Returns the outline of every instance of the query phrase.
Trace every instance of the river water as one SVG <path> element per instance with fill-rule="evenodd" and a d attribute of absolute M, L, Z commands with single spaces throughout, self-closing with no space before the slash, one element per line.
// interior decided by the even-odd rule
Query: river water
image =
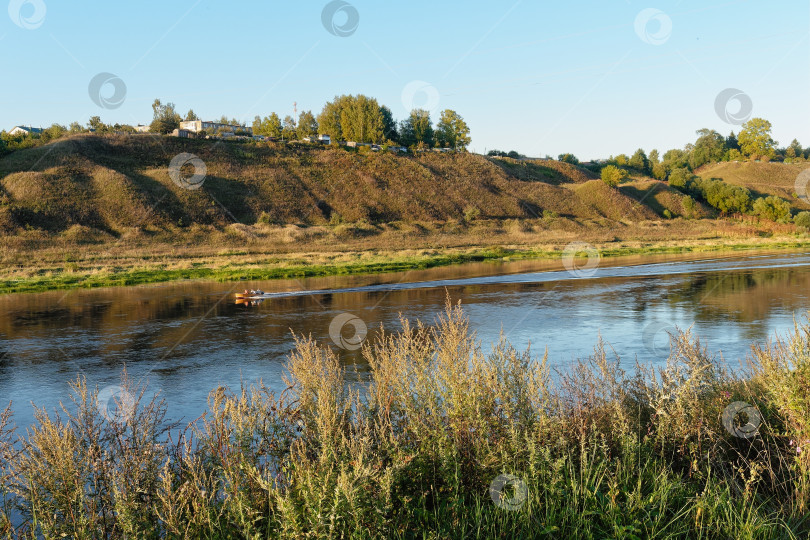
<path fill-rule="evenodd" d="M 461 300 L 472 327 L 486 350 L 502 334 L 520 350 L 529 345 L 537 356 L 547 348 L 551 366 L 564 370 L 574 359 L 589 356 L 601 335 L 630 370 L 637 359 L 644 363 L 663 363 L 669 352 L 668 332 L 691 327 L 711 352 L 721 354 L 733 366 L 739 366 L 754 343 L 788 333 L 810 307 L 810 252 L 743 253 L 732 256 L 705 255 L 604 259 L 592 272 L 568 273 L 557 260 L 486 263 L 382 275 L 234 283 L 188 282 L 163 285 L 0 296 L 0 407 L 12 402 L 17 424 L 24 427 L 33 421 L 33 404 L 52 410 L 60 401 L 69 402 L 69 382 L 81 374 L 101 389 L 117 386 L 124 365 L 131 379 L 148 383 L 147 396 L 158 391 L 167 402 L 171 420 L 192 420 L 205 411 L 208 392 L 221 384 L 233 388 L 262 379 L 271 388 L 280 389 L 284 362 L 293 345 L 293 334 L 306 334 L 335 349 L 345 364 L 362 377 L 365 366 L 359 351 L 352 349 L 366 327 L 371 341 L 381 326 L 392 331 L 399 329 L 399 316 L 431 322 L 443 310 L 446 299 Z M 256 305 L 235 304 L 232 294 L 245 288 L 261 288 L 274 296 Z M 342 327 L 332 323 L 338 315 L 350 321 Z"/>

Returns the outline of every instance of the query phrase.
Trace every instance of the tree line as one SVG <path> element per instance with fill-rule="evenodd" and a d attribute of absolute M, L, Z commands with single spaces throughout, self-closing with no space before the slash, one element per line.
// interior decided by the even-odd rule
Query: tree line
<path fill-rule="evenodd" d="M 667 180 L 673 171 L 679 169 L 695 170 L 707 164 L 725 161 L 756 160 L 762 161 L 801 162 L 810 159 L 810 147 L 804 148 L 795 138 L 787 147 L 779 148 L 777 142 L 772 139 L 772 123 L 762 118 L 753 118 L 741 126 L 738 135 L 733 132 L 725 137 L 715 130 L 706 128 L 695 131 L 698 136 L 695 142 L 687 144 L 684 148 L 671 149 L 660 155 L 658 149 L 653 149 L 648 155 L 641 147 L 630 156 L 622 154 L 608 158 L 603 164 L 586 164 L 586 167 L 600 171 L 607 165 L 647 175 L 660 180 Z M 573 154 L 565 153 L 558 156 L 558 160 L 580 165 L 580 162 Z"/>
<path fill-rule="evenodd" d="M 661 157 L 657 149 L 652 150 L 648 156 L 643 149 L 639 149 L 629 157 L 625 154 L 613 156 L 599 164 L 581 164 L 592 170 L 599 172 L 603 181 L 611 187 L 615 187 L 628 178 L 631 172 L 667 181 L 670 186 L 687 194 L 684 205 L 687 210 L 695 207 L 695 201 L 701 201 L 723 214 L 746 214 L 781 223 L 792 223 L 810 230 L 810 212 L 799 212 L 794 216 L 790 203 L 776 196 L 754 197 L 748 188 L 730 184 L 716 178 L 702 178 L 693 173 L 699 168 L 710 163 L 745 160 L 758 161 L 778 161 L 788 163 L 796 163 L 810 160 L 810 147 L 804 149 L 796 138 L 787 146 L 780 149 L 771 134 L 772 124 L 763 118 L 753 118 L 741 126 L 739 134 L 732 132 L 725 137 L 716 131 L 705 128 L 696 131 L 697 140 L 681 149 L 670 149 Z M 558 155 L 558 160 L 579 165 L 579 161 L 572 153 Z"/>
<path fill-rule="evenodd" d="M 281 119 L 275 111 L 264 117 L 256 116 L 252 124 L 253 134 L 285 140 L 300 140 L 322 134 L 329 135 L 334 142 L 341 140 L 388 145 L 398 145 L 420 149 L 436 147 L 465 150 L 470 143 L 469 128 L 463 118 L 455 111 L 447 109 L 441 112 L 438 122 L 434 125 L 429 111 L 422 109 L 413 109 L 406 119 L 396 122 L 390 109 L 373 98 L 359 94 L 338 96 L 325 104 L 317 116 L 310 110 L 302 111 L 295 120 L 290 114 Z M 0 132 L 0 153 L 36 146 L 66 135 L 91 131 L 98 133 L 135 133 L 135 127 L 125 124 L 106 124 L 97 116 L 92 116 L 85 126 L 73 121 L 68 127 L 55 123 L 40 134 L 12 136 L 5 132 Z M 148 131 L 165 135 L 179 128 L 182 121 L 201 120 L 191 108 L 184 116 L 177 112 L 176 104 L 155 99 L 152 105 L 153 117 Z M 223 116 L 216 122 L 231 125 L 243 125 L 236 119 Z M 247 131 L 237 131 L 235 135 L 248 135 Z M 216 136 L 221 133 L 213 132 L 204 134 Z"/>
<path fill-rule="evenodd" d="M 418 148 L 442 147 L 465 151 L 470 142 L 469 128 L 464 120 L 456 111 L 446 109 L 440 113 L 439 120 L 434 127 L 429 111 L 417 108 L 412 110 L 406 118 L 397 123 L 390 108 L 381 104 L 374 98 L 359 94 L 355 95 L 340 95 L 325 104 L 317 116 L 309 110 L 302 111 L 297 120 L 288 114 L 283 120 L 274 112 L 264 117 L 256 116 L 252 125 L 254 134 L 283 139 L 314 137 L 320 134 L 328 135 L 332 141 L 342 140 L 376 144 L 399 145 Z"/>

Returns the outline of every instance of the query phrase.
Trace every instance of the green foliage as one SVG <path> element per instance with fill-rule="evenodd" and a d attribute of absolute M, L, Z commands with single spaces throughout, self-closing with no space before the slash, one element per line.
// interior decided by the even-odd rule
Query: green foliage
<path fill-rule="evenodd" d="M 662 158 L 662 162 L 665 166 L 668 172 L 676 168 L 688 168 L 688 154 L 686 151 L 679 149 L 671 149 L 666 152 Z"/>
<path fill-rule="evenodd" d="M 689 164 L 692 170 L 696 169 L 705 164 L 722 160 L 726 152 L 725 141 L 724 137 L 716 131 L 704 128 L 696 132 L 699 136 L 692 148 L 689 157 Z"/>
<path fill-rule="evenodd" d="M 669 185 L 687 193 L 690 193 L 724 214 L 735 213 L 748 213 L 751 209 L 751 194 L 749 190 L 743 187 L 726 183 L 719 179 L 704 179 L 694 175 L 685 168 L 677 168 L 670 173 Z M 684 201 L 684 205 L 693 205 Z M 690 211 L 694 210 L 694 206 Z"/>
<path fill-rule="evenodd" d="M 282 128 L 283 128 L 281 120 L 277 114 L 274 112 L 263 118 L 256 116 L 253 123 L 253 133 L 257 135 L 261 135 L 274 138 L 281 138 L 282 134 Z"/>
<path fill-rule="evenodd" d="M 643 149 L 638 149 L 628 161 L 628 166 L 644 174 L 650 174 L 651 171 L 650 162 L 646 154 Z"/>
<path fill-rule="evenodd" d="M 465 150 L 470 143 L 469 128 L 461 116 L 453 110 L 445 109 L 441 114 L 439 122 L 437 124 L 435 132 L 436 141 L 440 147 L 447 147 L 459 150 Z"/>
<path fill-rule="evenodd" d="M 178 129 L 181 119 L 180 115 L 176 112 L 174 103 L 169 102 L 163 105 L 160 99 L 155 99 L 152 105 L 153 113 L 153 120 L 150 126 L 150 131 L 156 133 L 163 133 L 161 134 L 171 133 L 174 129 Z"/>
<path fill-rule="evenodd" d="M 326 103 L 317 118 L 320 133 L 327 134 L 335 141 L 342 140 L 373 143 L 381 143 L 386 137 L 386 115 L 376 99 L 359 94 L 357 96 L 351 95 L 336 96 L 332 101 Z"/>
<path fill-rule="evenodd" d="M 628 172 L 624 169 L 622 169 L 613 165 L 606 165 L 601 172 L 601 178 L 609 187 L 615 187 L 629 176 Z"/>
<path fill-rule="evenodd" d="M 399 140 L 399 134 L 397 124 L 393 116 L 391 109 L 384 105 L 380 105 L 380 111 L 382 116 L 383 126 L 383 138 L 387 141 L 394 143 Z"/>
<path fill-rule="evenodd" d="M 194 109 L 189 109 L 189 110 L 185 116 L 185 121 L 199 121 L 200 119 L 193 110 Z"/>
<path fill-rule="evenodd" d="M 464 221 L 471 222 L 475 220 L 479 217 L 481 213 L 480 209 L 474 206 L 469 206 L 464 209 Z"/>
<path fill-rule="evenodd" d="M 315 138 L 318 134 L 318 124 L 315 117 L 310 110 L 302 111 L 299 116 L 296 135 L 299 140 L 308 137 Z"/>
<path fill-rule="evenodd" d="M 668 184 L 673 187 L 683 190 L 687 188 L 688 183 L 695 177 L 687 168 L 676 168 L 669 173 Z"/>
<path fill-rule="evenodd" d="M 40 136 L 42 143 L 47 143 L 53 140 L 59 139 L 67 133 L 67 127 L 57 124 L 53 124 L 48 128 L 44 129 Z"/>
<path fill-rule="evenodd" d="M 290 140 L 294 140 L 296 137 L 296 133 L 297 131 L 295 121 L 292 116 L 286 115 L 282 123 L 282 129 L 281 133 L 282 139 Z"/>
<path fill-rule="evenodd" d="M 806 230 L 810 230 L 810 212 L 806 211 L 801 211 L 795 216 L 794 220 L 794 224 L 798 227 L 802 228 Z"/>
<path fill-rule="evenodd" d="M 774 196 L 756 198 L 752 206 L 752 211 L 754 215 L 767 220 L 783 223 L 787 223 L 791 221 L 791 208 L 789 203 L 778 197 Z"/>
<path fill-rule="evenodd" d="M 685 216 L 690 218 L 694 216 L 696 211 L 698 207 L 696 201 L 690 196 L 685 196 L 682 200 L 682 204 L 684 211 Z"/>
<path fill-rule="evenodd" d="M 565 153 L 558 156 L 558 161 L 568 163 L 575 165 L 579 165 L 580 161 L 576 157 L 576 156 L 570 153 Z"/>
<path fill-rule="evenodd" d="M 794 138 L 786 150 L 791 151 L 792 157 L 803 157 L 803 150 L 801 145 L 798 140 Z"/>
<path fill-rule="evenodd" d="M 717 179 L 703 179 L 696 177 L 686 188 L 698 194 L 711 206 L 715 208 L 724 214 L 735 213 L 745 214 L 751 210 L 751 194 L 749 190 L 743 187 L 729 184 Z"/>
<path fill-rule="evenodd" d="M 776 143 L 771 137 L 771 132 L 772 126 L 770 122 L 761 118 L 753 118 L 743 125 L 738 137 L 740 148 L 743 155 L 755 159 L 770 158 L 774 156 Z"/>
<path fill-rule="evenodd" d="M 89 129 L 94 131 L 97 133 L 103 133 L 109 131 L 109 126 L 102 122 L 99 116 L 92 116 L 89 120 L 87 125 Z"/>
<path fill-rule="evenodd" d="M 666 179 L 667 175 L 667 167 L 662 163 L 657 163 L 652 166 L 652 176 L 657 179 L 662 180 Z"/>
<path fill-rule="evenodd" d="M 621 154 L 615 157 L 611 156 L 608 160 L 608 164 L 614 165 L 618 167 L 625 167 L 629 166 L 630 158 L 625 154 Z"/>
<path fill-rule="evenodd" d="M 664 209 L 662 213 L 663 217 L 667 219 L 672 219 L 673 216 L 669 209 Z"/>
<path fill-rule="evenodd" d="M 509 157 L 514 159 L 518 159 L 525 158 L 526 156 L 514 150 L 507 152 L 493 149 L 488 151 L 487 154 L 488 156 Z"/>
<path fill-rule="evenodd" d="M 400 127 L 400 135 L 402 144 L 409 147 L 422 145 L 431 148 L 434 144 L 434 132 L 429 111 L 422 109 L 413 109 L 407 119 L 403 120 Z"/>
<path fill-rule="evenodd" d="M 740 148 L 738 138 L 732 130 L 725 140 L 725 147 L 730 150 L 734 149 L 739 150 Z"/>

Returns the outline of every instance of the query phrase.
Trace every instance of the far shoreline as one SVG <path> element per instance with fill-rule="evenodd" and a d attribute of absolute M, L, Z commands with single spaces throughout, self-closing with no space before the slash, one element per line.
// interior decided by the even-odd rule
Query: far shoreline
<path fill-rule="evenodd" d="M 0 294 L 32 293 L 59 290 L 87 289 L 196 281 L 232 283 L 320 277 L 370 275 L 458 266 L 470 263 L 554 260 L 560 260 L 565 249 L 564 245 L 540 249 L 527 246 L 478 246 L 462 248 L 426 249 L 421 253 L 402 255 L 400 250 L 376 251 L 363 262 L 344 261 L 331 264 L 325 262 L 336 257 L 336 252 L 329 253 L 323 252 L 314 256 L 314 262 L 301 263 L 297 253 L 285 254 L 286 258 L 273 265 L 252 265 L 234 266 L 228 263 L 215 267 L 192 262 L 189 267 L 169 269 L 162 264 L 141 267 L 133 266 L 115 271 L 78 272 L 66 270 L 16 279 L 0 278 Z M 651 257 L 658 255 L 683 255 L 709 253 L 730 255 L 746 251 L 754 252 L 799 250 L 810 247 L 810 239 L 800 240 L 787 237 L 752 238 L 736 243 L 703 243 L 692 240 L 669 242 L 659 242 L 652 245 L 623 245 L 629 242 L 591 243 L 602 259 L 615 259 L 621 257 Z M 363 252 L 339 252 L 345 258 L 361 258 L 367 254 Z M 578 267 L 586 262 L 583 257 L 577 263 Z M 554 271 L 550 267 L 539 271 Z"/>

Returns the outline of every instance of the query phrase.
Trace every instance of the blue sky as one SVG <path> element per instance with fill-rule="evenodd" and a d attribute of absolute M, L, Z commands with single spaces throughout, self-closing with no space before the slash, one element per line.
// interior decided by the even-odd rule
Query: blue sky
<path fill-rule="evenodd" d="M 428 105 L 435 119 L 444 107 L 458 111 L 470 125 L 473 150 L 513 149 L 533 157 L 571 152 L 583 159 L 633 152 L 637 148 L 665 150 L 695 140 L 694 130 L 708 126 L 725 134 L 740 127 L 725 122 L 715 110 L 715 99 L 722 90 L 735 87 L 751 98 L 752 114 L 772 121 L 774 138 L 784 147 L 793 138 L 810 147 L 810 4 L 807 0 L 763 1 L 662 1 L 604 0 L 588 2 L 511 1 L 499 2 L 388 2 L 351 0 L 329 20 L 347 36 L 332 35 L 322 21 L 322 12 L 329 3 L 323 0 L 302 2 L 185 0 L 94 1 L 10 0 L 8 13 L 0 9 L 0 128 L 9 129 L 16 124 L 49 125 L 100 116 L 106 123 L 149 123 L 153 98 L 174 102 L 182 114 L 191 107 L 203 118 L 234 117 L 250 122 L 256 114 L 292 114 L 293 103 L 318 113 L 324 102 L 342 93 L 364 93 L 389 106 L 399 120 L 407 114 L 407 105 Z M 89 81 L 100 72 L 113 73 L 127 85 L 122 106 L 108 110 L 95 104 L 88 94 Z"/>

